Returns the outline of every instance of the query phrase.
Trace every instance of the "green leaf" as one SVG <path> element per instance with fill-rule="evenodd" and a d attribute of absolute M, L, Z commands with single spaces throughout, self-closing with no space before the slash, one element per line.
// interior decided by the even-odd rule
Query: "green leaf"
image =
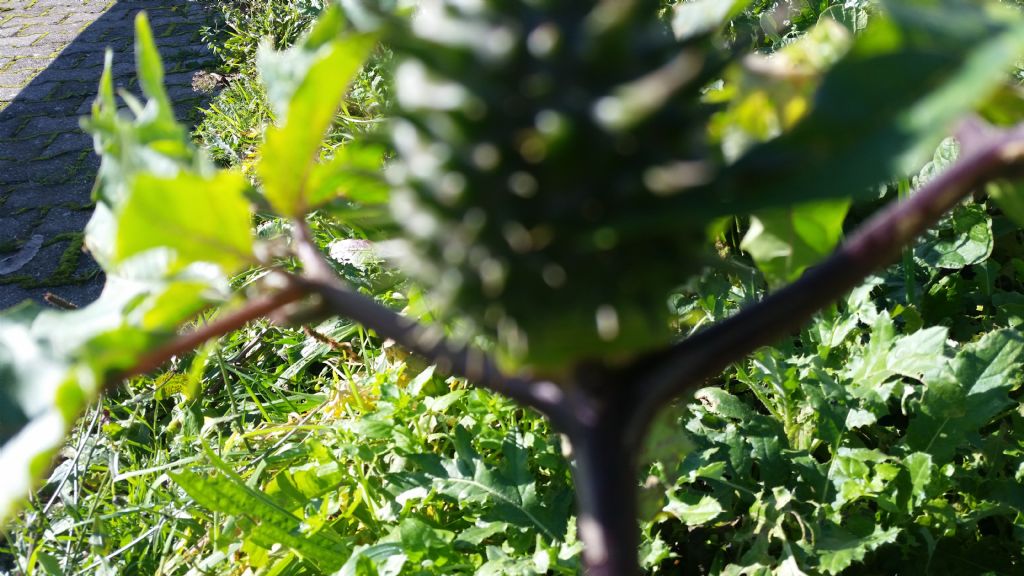
<path fill-rule="evenodd" d="M 689 503 L 670 493 L 668 498 L 670 502 L 664 507 L 663 511 L 680 520 L 690 527 L 706 523 L 719 516 L 724 510 L 719 502 L 711 496 L 705 495 L 698 501 L 694 503 Z"/>
<path fill-rule="evenodd" d="M 906 444 L 914 451 L 929 453 L 937 466 L 950 461 L 960 446 L 976 435 L 978 430 L 1012 403 L 1007 393 L 1016 385 L 1020 372 L 1021 358 L 1024 353 L 1024 338 L 1015 330 L 1000 330 L 985 335 L 981 340 L 967 345 L 950 361 L 941 375 L 927 382 L 918 412 L 912 415 L 906 437 Z"/>
<path fill-rule="evenodd" d="M 442 461 L 443 471 L 429 471 L 433 486 L 437 491 L 460 502 L 485 505 L 497 515 L 491 520 L 501 520 L 515 526 L 532 531 L 540 531 L 548 540 L 559 540 L 567 520 L 563 511 L 554 509 L 539 499 L 535 480 L 527 465 L 527 460 L 522 447 L 513 442 L 507 442 L 503 445 L 505 470 L 488 465 L 471 445 L 468 431 L 460 426 L 455 431 L 456 457 Z"/>
<path fill-rule="evenodd" d="M 357 546 L 345 564 L 334 576 L 399 576 L 407 559 L 400 545 L 393 543 L 384 543 L 371 546 Z"/>
<path fill-rule="evenodd" d="M 240 173 L 223 171 L 210 178 L 184 173 L 172 178 L 164 178 L 143 174 L 134 179 L 129 197 L 117 217 L 117 256 L 119 261 L 153 248 L 165 248 L 175 254 L 179 265 L 197 262 L 211 262 L 219 265 L 227 272 L 234 272 L 252 260 L 251 211 L 243 193 L 249 185 Z"/>
<path fill-rule="evenodd" d="M 333 156 L 329 161 L 315 165 L 309 177 L 307 202 L 311 206 L 317 206 L 339 197 L 365 205 L 382 205 L 387 203 L 390 189 L 380 173 L 383 163 L 384 151 L 382 147 L 360 143 L 350 143 L 334 150 Z"/>
<path fill-rule="evenodd" d="M 909 335 L 898 338 L 888 354 L 888 369 L 893 373 L 919 380 L 933 374 L 942 365 L 948 336 L 948 328 L 938 326 L 920 330 Z"/>
<path fill-rule="evenodd" d="M 982 206 L 975 204 L 966 204 L 955 209 L 952 214 L 922 236 L 914 250 L 915 258 L 926 265 L 939 268 L 956 270 L 985 261 L 991 253 L 994 245 L 991 220 Z"/>
<path fill-rule="evenodd" d="M 182 170 L 205 175 L 212 173 L 213 168 L 204 155 L 198 152 L 188 136 L 188 130 L 175 120 L 172 106 L 162 85 L 163 69 L 144 12 L 135 19 L 138 32 L 136 51 L 140 80 L 149 99 L 144 106 L 132 108 L 132 117 L 120 113 L 115 100 L 112 74 L 113 54 L 108 51 L 99 87 L 99 94 L 92 107 L 92 116 L 82 120 L 83 129 L 92 134 L 101 161 L 96 180 L 95 193 L 98 204 L 86 228 L 85 244 L 91 254 L 109 275 L 114 272 L 116 255 L 117 221 L 115 215 L 127 198 L 135 176 L 144 173 L 171 178 Z"/>
<path fill-rule="evenodd" d="M 1024 184 L 1017 182 L 1013 182 L 1001 180 L 995 182 L 989 183 L 986 188 L 988 193 L 996 202 L 1005 215 L 1019 226 L 1024 226 Z"/>
<path fill-rule="evenodd" d="M 303 520 L 275 505 L 263 494 L 251 488 L 237 478 L 226 474 L 216 473 L 210 476 L 204 476 L 188 471 L 167 474 L 200 505 L 217 512 L 236 516 L 249 520 L 239 524 L 250 541 L 270 551 L 275 545 L 284 545 L 326 570 L 337 570 L 341 565 L 341 560 L 347 553 L 346 544 L 329 537 L 330 531 L 312 532 L 303 528 Z"/>
<path fill-rule="evenodd" d="M 749 228 L 740 246 L 751 255 L 758 267 L 772 284 L 782 284 L 796 279 L 810 266 L 829 254 L 841 237 L 843 223 L 850 204 L 846 199 L 802 204 L 798 206 L 761 212 L 752 216 Z"/>
<path fill-rule="evenodd" d="M 915 503 L 919 504 L 928 497 L 927 489 L 931 482 L 934 475 L 937 471 L 931 455 L 927 453 L 916 452 L 904 457 L 903 462 L 909 473 L 911 478 L 912 488 L 912 492 Z"/>
<path fill-rule="evenodd" d="M 316 169 L 324 136 L 331 124 L 351 80 L 377 41 L 373 35 L 357 34 L 339 37 L 343 22 L 340 18 L 338 7 L 332 7 L 303 43 L 280 55 L 263 57 L 260 69 L 278 117 L 278 126 L 268 129 L 257 170 L 262 180 L 266 196 L 276 211 L 286 216 L 301 216 L 314 203 L 323 201 L 330 191 L 324 174 Z M 287 94 L 287 106 L 280 106 Z M 342 153 L 339 163 L 349 157 Z"/>
<path fill-rule="evenodd" d="M 817 550 L 819 554 L 819 568 L 827 574 L 838 574 L 856 562 L 862 561 L 868 552 L 872 551 L 885 544 L 891 543 L 895 541 L 900 532 L 899 528 L 884 528 L 878 524 L 871 534 L 862 537 L 858 537 L 836 526 L 829 526 L 822 538 L 817 544 Z"/>
<path fill-rule="evenodd" d="M 770 207 L 816 199 L 864 196 L 872 186 L 916 170 L 957 119 L 986 100 L 1004 82 L 1006 72 L 1024 52 L 1024 22 L 1018 12 L 964 2 L 920 3 L 885 2 L 889 17 L 875 19 L 856 39 L 850 52 L 826 75 L 816 95 L 811 111 L 793 130 L 750 151 L 725 174 L 723 184 L 711 193 L 735 213 L 757 211 Z M 697 204 L 692 197 L 686 203 Z"/>
<path fill-rule="evenodd" d="M 135 50 L 137 71 L 139 82 L 145 94 L 158 105 L 153 109 L 160 115 L 173 115 L 168 96 L 164 87 L 164 69 L 145 11 L 137 13 L 135 20 Z"/>
<path fill-rule="evenodd" d="M 174 291 L 175 283 L 131 280 L 111 276 L 100 298 L 88 306 L 74 311 L 41 310 L 33 305 L 19 307 L 0 315 L 0 469 L 5 471 L 4 482 L 0 482 L 0 524 L 8 520 L 34 485 L 51 467 L 53 457 L 79 415 L 95 398 L 106 379 L 112 374 L 134 365 L 140 354 L 174 333 L 177 325 L 207 303 L 206 299 L 187 291 Z M 174 294 L 173 302 L 161 297 L 166 291 Z"/>
<path fill-rule="evenodd" d="M 36 480 L 49 466 L 49 460 L 62 444 L 70 423 L 64 412 L 77 415 L 78 406 L 69 405 L 75 396 L 60 393 L 62 389 L 75 385 L 74 381 L 69 381 L 69 365 L 56 355 L 46 341 L 40 339 L 33 333 L 32 325 L 40 311 L 36 306 L 23 306 L 0 316 L 0 466 L 4 473 L 4 481 L 0 483 L 0 523 L 5 522 L 18 508 L 21 500 L 33 486 Z"/>

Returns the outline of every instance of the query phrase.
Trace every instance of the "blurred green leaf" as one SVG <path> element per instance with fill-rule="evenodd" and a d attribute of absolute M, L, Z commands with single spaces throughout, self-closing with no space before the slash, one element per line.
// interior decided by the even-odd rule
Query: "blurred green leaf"
<path fill-rule="evenodd" d="M 164 69 L 145 11 L 137 13 L 135 20 L 135 49 L 137 73 L 140 84 L 145 94 L 156 103 L 152 109 L 159 115 L 173 119 L 173 114 L 168 96 L 163 84 L 164 78 Z"/>
<path fill-rule="evenodd" d="M 1007 70 L 1024 52 L 1024 20 L 1017 11 L 963 2 L 925 3 L 885 2 L 887 17 L 874 19 L 862 35 L 857 36 L 850 52 L 828 72 L 814 98 L 810 112 L 793 130 L 750 151 L 725 173 L 722 185 L 713 190 L 717 200 L 735 212 L 757 211 L 767 207 L 815 199 L 864 196 L 873 185 L 914 171 L 959 117 L 984 102 L 1004 81 Z"/>
<path fill-rule="evenodd" d="M 988 183 L 987 191 L 1005 215 L 1013 221 L 1018 226 L 1024 227 L 1024 184 L 1018 182 L 1014 182 L 1003 180 Z"/>
<path fill-rule="evenodd" d="M 335 116 L 350 82 L 376 43 L 375 36 L 363 34 L 343 35 L 343 21 L 338 6 L 327 11 L 312 32 L 297 46 L 281 54 L 262 52 L 260 70 L 279 124 L 268 130 L 257 169 L 263 183 L 265 193 L 272 206 L 282 215 L 299 216 L 315 203 L 326 200 L 332 190 L 325 183 L 325 171 L 316 169 L 325 134 Z M 340 164 L 350 157 L 345 154 L 336 155 Z M 332 173 L 337 174 L 341 171 L 335 166 Z"/>

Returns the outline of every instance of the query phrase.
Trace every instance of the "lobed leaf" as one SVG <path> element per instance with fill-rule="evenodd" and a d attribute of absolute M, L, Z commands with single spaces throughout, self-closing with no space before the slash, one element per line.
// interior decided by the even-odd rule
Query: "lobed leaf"
<path fill-rule="evenodd" d="M 1024 338 L 1015 330 L 1000 330 L 985 335 L 981 340 L 966 346 L 951 360 L 942 374 L 927 382 L 918 412 L 912 418 L 905 438 L 909 449 L 930 454 L 936 465 L 948 462 L 961 444 L 976 436 L 978 430 L 1005 408 L 1013 404 L 1007 393 L 1016 385 L 1024 355 Z"/>

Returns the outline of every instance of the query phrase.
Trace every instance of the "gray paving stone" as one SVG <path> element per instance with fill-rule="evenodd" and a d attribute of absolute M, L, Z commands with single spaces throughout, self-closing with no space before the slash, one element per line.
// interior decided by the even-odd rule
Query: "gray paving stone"
<path fill-rule="evenodd" d="M 6 51 L 7 48 L 30 46 L 40 39 L 41 35 L 39 34 L 29 34 L 22 36 L 18 35 L 0 38 L 0 50 Z"/>
<path fill-rule="evenodd" d="M 0 86 L 7 87 L 21 87 L 27 84 L 30 80 L 36 76 L 37 71 L 28 69 L 11 72 L 4 72 L 0 73 Z"/>
<path fill-rule="evenodd" d="M 56 207 L 50 209 L 40 223 L 31 231 L 35 234 L 41 234 L 45 237 L 52 237 L 67 231 L 70 228 L 83 229 L 91 216 L 91 213 L 81 210 L 74 210 L 63 207 Z"/>
<path fill-rule="evenodd" d="M 0 147 L 0 159 L 5 160 L 26 163 L 33 162 L 39 159 L 44 155 L 44 151 L 56 137 L 56 135 L 45 135 L 32 138 L 13 139 L 6 144 Z"/>
<path fill-rule="evenodd" d="M 50 182 L 58 183 L 69 178 L 77 160 L 77 154 L 67 154 L 53 158 L 28 162 L 5 160 L 0 160 L 0 177 L 5 183 L 12 184 L 24 183 L 39 184 Z"/>
<path fill-rule="evenodd" d="M 72 131 L 77 131 L 79 128 L 79 121 L 77 117 L 73 116 L 62 116 L 40 116 L 31 119 L 21 131 L 21 135 L 29 137 L 45 134 L 51 134 Z"/>
<path fill-rule="evenodd" d="M 43 152 L 43 156 L 48 157 L 52 157 L 71 152 L 79 152 L 83 150 L 88 150 L 92 144 L 92 140 L 90 136 L 83 132 L 69 132 L 58 136 L 50 142 Z"/>
<path fill-rule="evenodd" d="M 43 57 L 14 57 L 14 55 L 10 55 L 12 58 L 11 62 L 4 71 L 6 73 L 14 73 L 24 71 L 29 71 L 33 73 L 37 73 L 46 68 L 51 59 Z"/>

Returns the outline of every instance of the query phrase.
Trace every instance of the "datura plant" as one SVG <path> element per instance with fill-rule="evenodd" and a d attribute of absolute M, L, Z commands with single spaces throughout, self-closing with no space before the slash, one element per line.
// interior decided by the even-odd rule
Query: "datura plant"
<path fill-rule="evenodd" d="M 162 83 L 163 69 L 144 15 L 137 20 L 136 57 L 144 99 L 122 92 L 128 111 L 119 113 L 108 65 L 92 115 L 85 123 L 103 157 L 86 245 L 108 274 L 100 300 L 73 312 L 20 307 L 0 316 L 0 516 L 8 518 L 50 464 L 77 416 L 106 389 L 164 364 L 259 316 L 285 322 L 343 315 L 437 365 L 438 369 L 512 398 L 544 415 L 569 439 L 577 489 L 577 519 L 585 572 L 596 576 L 637 574 L 637 452 L 659 408 L 690 393 L 730 364 L 798 327 L 885 264 L 983 182 L 1013 177 L 1024 153 L 1024 128 L 1012 126 L 1019 104 L 1007 90 L 1008 71 L 1024 54 L 1024 17 L 1004 4 L 929 0 L 882 2 L 850 23 L 822 18 L 808 35 L 768 55 L 747 52 L 765 43 L 743 29 L 749 0 L 697 0 L 668 7 L 654 0 L 424 0 L 409 14 L 388 14 L 359 6 L 349 22 L 341 5 L 328 7 L 305 38 L 287 51 L 261 50 L 258 67 L 274 117 L 250 176 L 216 168 L 175 120 Z M 396 266 L 429 296 L 432 322 L 384 306 L 352 286 L 314 244 L 305 218 L 315 209 L 352 223 L 387 207 L 392 221 L 375 232 L 389 238 Z M 720 254 L 740 247 L 776 289 L 726 320 L 683 337 L 689 327 L 669 314 L 668 294 L 708 267 L 728 265 Z M 353 76 L 380 42 L 393 54 L 393 107 L 385 129 L 329 151 L 322 145 Z M 844 236 L 843 222 L 852 201 L 877 199 L 879 187 L 916 173 L 939 142 L 956 131 L 960 160 Z M 251 226 L 255 210 L 290 221 L 291 241 L 259 241 Z M 1021 213 L 1018 189 L 1006 184 L 993 196 L 1009 215 Z M 231 277 L 255 268 L 261 280 L 233 290 Z"/>

